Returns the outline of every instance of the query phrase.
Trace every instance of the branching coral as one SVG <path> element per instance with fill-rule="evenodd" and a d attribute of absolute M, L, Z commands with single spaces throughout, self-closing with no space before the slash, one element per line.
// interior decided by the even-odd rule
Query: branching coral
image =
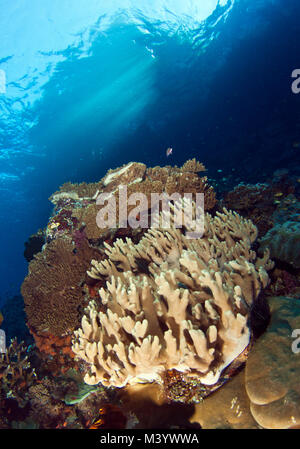
<path fill-rule="evenodd" d="M 35 383 L 36 375 L 34 368 L 32 368 L 29 359 L 29 349 L 22 342 L 18 344 L 16 339 L 13 339 L 4 354 L 0 354 L 0 378 L 1 382 L 0 391 L 3 389 L 7 398 L 8 397 L 15 398 L 21 407 L 25 405 L 29 387 Z"/>
<path fill-rule="evenodd" d="M 186 229 L 150 229 L 136 246 L 131 239 L 117 240 L 113 246 L 106 245 L 107 260 L 99 262 L 94 260 L 88 273 L 91 278 L 107 280 L 106 288 L 100 288 L 101 305 L 91 300 L 82 319 L 81 328 L 76 330 L 72 348 L 77 357 L 88 363 L 91 369 L 85 376 L 85 383 L 120 386 L 141 381 L 160 381 L 163 373 L 171 369 L 196 375 L 203 384 L 212 385 L 218 381 L 221 371 L 233 361 L 249 344 L 250 332 L 247 322 L 251 305 L 268 282 L 267 270 L 272 266 L 266 253 L 263 259 L 258 259 L 250 247 L 257 237 L 257 228 L 249 221 L 225 209 L 214 218 L 206 213 L 203 238 L 187 239 Z"/>

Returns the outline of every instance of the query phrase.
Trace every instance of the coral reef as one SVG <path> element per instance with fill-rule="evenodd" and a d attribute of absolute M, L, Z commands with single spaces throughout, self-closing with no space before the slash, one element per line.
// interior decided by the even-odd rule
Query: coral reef
<path fill-rule="evenodd" d="M 246 218 L 250 218 L 257 227 L 260 235 L 265 234 L 273 225 L 272 215 L 276 207 L 274 203 L 277 192 L 272 185 L 264 184 L 240 184 L 231 191 L 226 193 L 221 203 L 226 207 L 234 210 Z"/>
<path fill-rule="evenodd" d="M 286 176 L 279 173 L 270 184 L 240 185 L 217 204 L 214 189 L 208 185 L 204 165 L 192 158 L 181 167 L 148 167 L 144 164 L 133 162 L 109 171 L 99 182 L 78 184 L 66 183 L 50 197 L 54 207 L 46 229 L 37 233 L 38 239 L 28 239 L 29 272 L 22 287 L 27 323 L 36 345 L 26 347 L 13 341 L 7 355 L 0 356 L 0 428 L 86 428 L 90 429 L 213 428 L 276 428 L 299 427 L 299 393 L 296 378 L 299 371 L 295 354 L 288 353 L 292 328 L 300 327 L 298 318 L 299 270 L 276 260 L 277 266 L 270 274 L 271 283 L 267 272 L 272 266 L 267 249 L 261 259 L 257 257 L 257 236 L 261 237 L 272 227 L 291 221 L 297 226 L 299 214 L 299 203 Z M 121 217 L 126 205 L 128 213 L 134 210 L 121 199 L 120 184 L 126 185 L 128 198 L 132 193 L 143 193 L 150 204 L 151 193 L 164 194 L 204 193 L 206 210 L 203 237 L 189 238 L 191 222 L 187 219 L 179 229 L 173 216 L 170 228 L 134 228 L 117 224 L 115 228 L 100 229 L 95 221 L 101 205 L 96 203 L 100 193 L 106 193 L 115 199 L 117 218 Z M 19 316 L 23 304 L 18 298 L 3 307 L 4 321 L 2 327 L 10 338 L 16 333 L 12 316 Z M 289 294 L 288 298 L 268 299 L 265 294 Z M 177 208 L 173 198 L 170 202 L 172 212 Z M 151 211 L 144 209 L 149 219 Z M 144 211 L 140 209 L 137 219 Z"/>
<path fill-rule="evenodd" d="M 251 402 L 250 407 L 252 415 L 259 425 L 265 428 L 280 429 L 300 426 L 300 399 L 299 376 L 299 354 L 292 347 L 292 334 L 295 329 L 300 329 L 300 305 L 298 299 L 280 297 L 268 298 L 272 315 L 270 324 L 266 331 L 256 343 L 250 353 L 246 364 L 245 377 L 246 390 Z"/>
<path fill-rule="evenodd" d="M 299 267 L 298 255 L 299 251 L 298 238 L 300 203 L 294 193 L 295 187 L 285 178 L 281 180 L 282 174 L 280 171 L 270 184 L 262 184 L 250 185 L 240 184 L 232 191 L 227 193 L 224 198 L 220 203 L 235 210 L 243 216 L 251 219 L 258 229 L 258 233 L 260 245 L 257 245 L 258 253 L 262 253 L 267 247 L 270 251 L 270 256 L 275 259 L 276 269 L 271 274 L 271 280 L 270 285 L 267 291 L 270 295 L 278 294 L 285 295 L 297 295 L 297 287 L 299 287 L 299 273 L 296 272 Z"/>
<path fill-rule="evenodd" d="M 250 218 L 257 227 L 259 232 L 259 237 L 263 236 L 278 221 L 279 215 L 281 218 L 281 223 L 288 220 L 287 216 L 295 212 L 297 201 L 293 193 L 296 189 L 291 182 L 284 181 L 275 177 L 271 183 L 245 184 L 241 183 L 235 187 L 232 191 L 226 193 L 221 201 L 221 205 L 234 210 L 246 218 Z M 286 218 L 282 222 L 282 215 Z"/>
<path fill-rule="evenodd" d="M 270 250 L 271 257 L 278 259 L 280 261 L 285 262 L 289 264 L 295 268 L 300 268 L 300 222 L 288 221 L 283 224 L 277 224 L 271 229 L 267 233 L 260 241 L 260 250 L 264 251 L 267 246 Z"/>
<path fill-rule="evenodd" d="M 54 335 L 59 336 L 73 330 L 79 321 L 80 317 L 79 307 L 83 304 L 84 296 L 82 289 L 82 285 L 85 278 L 85 274 L 91 259 L 99 254 L 98 250 L 89 246 L 87 241 L 75 250 L 75 246 L 70 239 L 57 238 L 48 244 L 42 252 L 36 255 L 29 265 L 29 274 L 25 279 L 21 289 L 25 304 L 25 309 L 28 320 L 28 325 L 35 333 L 48 332 Z"/>
<path fill-rule="evenodd" d="M 195 405 L 194 415 L 189 419 L 192 423 L 196 422 L 200 424 L 202 429 L 258 429 L 259 426 L 251 415 L 250 408 L 250 401 L 245 390 L 245 374 L 243 370 L 229 382 L 220 389 L 217 394 L 213 394 L 200 403 Z"/>
<path fill-rule="evenodd" d="M 146 172 L 147 177 L 153 185 L 154 182 L 159 192 L 160 193 L 164 192 L 170 195 L 175 192 L 176 192 L 182 195 L 185 193 L 204 193 L 205 209 L 207 211 L 213 208 L 216 203 L 216 196 L 212 187 L 208 185 L 206 176 L 200 178 L 197 173 L 206 170 L 203 164 L 199 163 L 196 159 L 192 159 L 185 162 L 185 163 L 181 168 L 168 166 L 160 167 L 148 168 Z"/>
<path fill-rule="evenodd" d="M 175 226 L 168 230 L 150 229 L 136 246 L 129 238 L 125 242 L 119 239 L 112 246 L 106 245 L 107 260 L 93 261 L 89 276 L 96 279 L 107 279 L 106 288 L 100 288 L 101 303 L 90 302 L 82 319 L 82 327 L 76 331 L 72 349 L 77 357 L 90 364 L 90 370 L 85 376 L 85 381 L 90 384 L 96 384 L 100 382 L 104 385 L 122 387 L 129 383 L 158 380 L 167 369 L 195 374 L 201 383 L 208 385 L 217 383 L 221 373 L 249 344 L 250 332 L 247 323 L 250 308 L 260 292 L 268 283 L 267 269 L 272 267 L 267 252 L 263 259 L 258 259 L 250 247 L 257 237 L 257 229 L 250 221 L 224 209 L 223 213 L 218 213 L 216 217 L 206 214 L 204 236 L 199 239 L 189 239 Z"/>
<path fill-rule="evenodd" d="M 36 379 L 36 373 L 29 360 L 29 348 L 22 342 L 18 344 L 16 339 L 13 339 L 9 346 L 7 348 L 5 353 L 0 353 L 0 377 L 1 381 L 0 390 L 4 393 L 6 398 L 12 398 L 16 400 L 19 406 L 23 406 L 25 405 L 29 387 L 35 383 Z"/>
<path fill-rule="evenodd" d="M 279 268 L 275 268 L 272 272 L 270 276 L 271 281 L 266 291 L 270 296 L 279 296 L 298 297 L 300 293 L 300 273 L 298 272 L 291 273 L 285 269 Z"/>
<path fill-rule="evenodd" d="M 122 409 L 115 405 L 107 404 L 99 409 L 99 416 L 89 428 L 90 429 L 122 429 L 126 428 L 126 425 L 128 420 L 126 416 L 122 411 Z"/>
<path fill-rule="evenodd" d="M 0 428 L 28 428 L 32 429 L 41 428 L 45 429 L 56 428 L 88 428 L 97 418 L 100 408 L 110 405 L 113 398 L 106 393 L 103 388 L 91 387 L 84 384 L 82 378 L 78 372 L 71 370 L 62 375 L 53 377 L 51 373 L 44 371 L 44 365 L 38 366 L 39 376 L 30 377 L 30 373 L 35 371 L 29 366 L 28 355 L 33 356 L 32 348 L 27 348 L 25 359 L 21 353 L 19 366 L 13 380 L 4 378 L 5 383 L 0 383 Z M 5 375 L 13 371 L 5 361 L 0 362 L 0 373 L 4 363 Z M 17 359 L 14 350 L 13 357 L 10 353 L 10 360 L 14 365 L 16 371 L 15 363 Z M 23 368 L 23 381 L 19 382 L 19 373 Z M 24 372 L 25 368 L 28 375 L 25 380 Z M 23 385 L 26 380 L 26 386 Z M 113 425 L 113 416 L 111 421 Z"/>
<path fill-rule="evenodd" d="M 148 169 L 158 180 L 162 171 L 167 174 L 166 181 L 176 175 L 176 180 L 180 178 L 184 179 L 191 176 L 195 185 L 202 189 L 207 189 L 211 196 L 211 201 L 215 202 L 214 191 L 195 173 L 204 169 L 203 165 L 194 159 L 186 162 L 182 168 L 174 167 L 147 169 L 144 164 L 132 162 L 122 167 L 108 172 L 98 183 L 64 184 L 59 191 L 54 193 L 50 198 L 54 205 L 54 210 L 45 231 L 46 242 L 40 253 L 36 253 L 29 265 L 29 275 L 25 278 L 21 291 L 24 298 L 28 326 L 44 358 L 47 353 L 53 357 L 56 352 L 56 361 L 51 360 L 52 367 L 57 367 L 64 359 L 63 370 L 67 368 L 68 336 L 79 324 L 83 308 L 91 298 L 98 297 L 98 290 L 102 283 L 95 289 L 92 282 L 87 278 L 86 273 L 92 259 L 101 259 L 101 249 L 104 238 L 108 241 L 123 235 L 135 238 L 142 234 L 143 230 L 134 230 L 126 228 L 104 230 L 99 228 L 96 221 L 96 217 L 99 210 L 96 200 L 100 192 L 111 192 L 118 198 L 119 193 L 118 188 L 119 184 L 123 183 L 127 186 L 129 195 L 138 189 L 148 195 L 153 192 L 161 193 L 164 189 L 164 180 L 152 181 L 147 173 Z M 189 181 L 180 181 L 183 187 Z"/>
<path fill-rule="evenodd" d="M 81 309 L 86 305 L 85 298 L 88 293 L 88 288 L 84 284 L 87 269 L 90 263 L 90 259 L 94 257 L 101 257 L 99 251 L 89 245 L 87 239 L 82 239 L 79 246 L 74 243 L 71 238 L 58 237 L 45 245 L 44 250 L 36 255 L 29 265 L 29 273 L 22 284 L 21 291 L 24 298 L 25 310 L 27 318 L 27 325 L 39 350 L 39 354 L 48 368 L 53 374 L 66 371 L 69 367 L 73 366 L 73 353 L 70 347 L 70 336 L 73 330 L 78 326 L 82 314 Z"/>
<path fill-rule="evenodd" d="M 112 192 L 118 189 L 118 185 L 129 185 L 133 183 L 139 183 L 143 181 L 145 175 L 146 169 L 146 165 L 142 163 L 131 162 L 122 166 L 122 167 L 111 170 L 109 170 L 102 180 L 102 183 L 106 191 Z"/>
<path fill-rule="evenodd" d="M 299 222 L 300 208 L 300 202 L 295 195 L 291 194 L 285 196 L 281 196 L 275 201 L 276 205 L 276 209 L 273 214 L 273 220 L 274 224 L 283 224 L 288 221 L 292 221 Z"/>
<path fill-rule="evenodd" d="M 176 402 L 166 402 L 164 397 L 161 393 L 161 388 L 157 383 L 129 385 L 125 388 L 118 391 L 118 397 L 124 414 L 124 411 L 129 418 L 126 428 L 141 429 L 187 429 L 191 428 L 196 429 L 200 428 L 199 424 L 191 424 L 188 419 L 193 415 L 194 405 L 188 404 L 183 404 Z"/>
<path fill-rule="evenodd" d="M 74 354 L 71 349 L 71 335 L 57 336 L 52 334 L 48 332 L 35 333 L 31 328 L 30 330 L 32 335 L 33 335 L 36 346 L 38 350 L 37 354 L 43 362 L 43 368 L 45 372 L 50 373 L 55 376 L 56 376 L 67 371 L 72 367 L 74 367 Z"/>
<path fill-rule="evenodd" d="M 96 200 L 100 193 L 111 193 L 116 201 L 116 219 L 118 224 L 120 215 L 119 204 L 119 185 L 126 186 L 128 195 L 135 193 L 143 193 L 146 197 L 150 208 L 152 193 L 171 195 L 176 192 L 182 195 L 186 193 L 204 193 L 205 209 L 210 210 L 216 205 L 216 196 L 212 187 L 208 184 L 206 176 L 200 177 L 198 173 L 205 170 L 204 165 L 194 159 L 188 160 L 182 167 L 172 166 L 147 168 L 145 164 L 135 162 L 131 162 L 108 172 L 98 183 L 84 184 L 74 184 L 68 183 L 61 186 L 59 191 L 55 192 L 50 198 L 55 206 L 55 212 L 47 227 L 47 235 L 49 240 L 84 225 L 87 238 L 91 241 L 99 239 L 113 230 L 106 228 L 100 228 L 96 222 L 96 217 L 99 211 L 99 205 L 96 204 Z M 133 206 L 127 204 L 126 208 L 128 213 L 132 210 Z"/>

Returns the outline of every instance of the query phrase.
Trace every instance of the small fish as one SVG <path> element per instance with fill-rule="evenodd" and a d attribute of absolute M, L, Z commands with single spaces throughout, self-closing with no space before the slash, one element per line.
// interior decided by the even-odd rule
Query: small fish
<path fill-rule="evenodd" d="M 93 424 L 88 427 L 90 429 L 124 429 L 127 423 L 127 419 L 119 407 L 111 404 L 107 404 L 99 409 L 99 413 L 98 418 Z"/>
<path fill-rule="evenodd" d="M 168 147 L 166 151 L 166 155 L 168 158 L 171 154 L 172 155 L 173 148 L 172 147 Z"/>

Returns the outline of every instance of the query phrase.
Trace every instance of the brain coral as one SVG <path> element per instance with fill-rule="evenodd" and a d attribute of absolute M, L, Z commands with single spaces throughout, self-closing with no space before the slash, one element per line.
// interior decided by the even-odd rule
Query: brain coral
<path fill-rule="evenodd" d="M 101 301 L 91 301 L 86 309 L 79 329 L 75 331 L 72 348 L 78 359 L 84 360 L 90 368 L 85 377 L 85 383 L 122 387 L 129 383 L 149 381 L 161 381 L 162 374 L 167 370 L 174 369 L 194 375 L 204 384 L 213 385 L 218 381 L 221 372 L 248 346 L 251 334 L 248 324 L 248 318 L 251 305 L 268 282 L 267 270 L 272 266 L 267 253 L 259 260 L 251 247 L 257 236 L 257 228 L 249 221 L 225 209 L 214 218 L 209 213 L 205 214 L 205 230 L 202 238 L 190 239 L 186 237 L 186 228 L 178 229 L 174 226 L 168 229 L 149 229 L 137 245 L 128 238 L 124 241 L 118 239 L 112 246 L 106 245 L 106 259 L 100 262 L 93 260 L 88 275 L 95 279 L 106 280 L 106 287 L 99 290 Z"/>
<path fill-rule="evenodd" d="M 300 222 L 288 221 L 283 224 L 278 224 L 268 231 L 266 235 L 261 239 L 260 244 L 260 250 L 264 251 L 267 246 L 270 250 L 271 256 L 283 262 L 287 262 L 296 268 L 300 268 Z"/>

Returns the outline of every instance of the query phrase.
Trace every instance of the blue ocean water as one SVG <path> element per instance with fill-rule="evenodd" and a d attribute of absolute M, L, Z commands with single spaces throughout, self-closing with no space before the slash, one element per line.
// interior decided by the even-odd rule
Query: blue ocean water
<path fill-rule="evenodd" d="M 274 171 L 285 167 L 293 177 L 299 173 L 300 109 L 300 96 L 292 92 L 292 71 L 299 68 L 300 5 L 298 0 L 139 0 L 113 0 L 105 2 L 94 0 L 18 0 L 0 0 L 0 158 L 1 246 L 0 269 L 1 285 L 0 302 L 18 292 L 27 270 L 27 263 L 23 257 L 24 243 L 30 235 L 46 225 L 52 208 L 48 198 L 63 182 L 98 181 L 108 170 L 133 160 L 144 162 L 149 166 L 184 163 L 187 159 L 195 157 L 207 166 L 209 178 L 223 190 L 229 189 L 240 182 L 262 182 L 272 177 Z M 166 159 L 166 149 L 173 146 L 172 159 Z"/>

